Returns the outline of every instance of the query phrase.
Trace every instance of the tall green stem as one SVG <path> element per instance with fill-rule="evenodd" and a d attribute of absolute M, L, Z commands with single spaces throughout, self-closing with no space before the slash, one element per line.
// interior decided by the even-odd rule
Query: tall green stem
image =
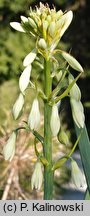
<path fill-rule="evenodd" d="M 52 199 L 53 187 L 53 173 L 51 167 L 52 169 L 52 141 L 50 125 L 51 111 L 51 107 L 48 102 L 48 101 L 44 103 L 44 155 L 47 160 L 48 160 L 49 164 L 48 166 L 45 166 L 44 173 L 44 199 L 46 200 L 50 199 L 50 200 Z M 50 72 L 50 60 L 45 60 L 44 64 L 45 72 L 45 93 L 48 98 L 51 93 L 52 89 L 52 82 Z"/>

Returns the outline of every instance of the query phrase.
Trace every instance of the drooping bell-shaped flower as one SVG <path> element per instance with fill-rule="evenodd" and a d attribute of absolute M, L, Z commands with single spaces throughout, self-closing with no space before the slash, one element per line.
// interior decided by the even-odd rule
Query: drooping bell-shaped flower
<path fill-rule="evenodd" d="M 37 53 L 36 49 L 33 49 L 25 58 L 23 62 L 23 65 L 26 67 L 29 65 L 35 60 Z"/>
<path fill-rule="evenodd" d="M 71 89 L 70 92 L 70 96 L 76 100 L 78 101 L 81 100 L 81 92 L 77 84 L 75 83 Z M 70 73 L 69 76 L 69 84 L 73 82 L 72 81 L 74 80 L 74 78 Z"/>
<path fill-rule="evenodd" d="M 83 106 L 81 102 L 82 101 L 76 101 L 75 99 L 71 98 L 71 105 L 73 118 L 76 124 L 79 128 L 84 128 L 85 120 L 84 111 Z"/>
<path fill-rule="evenodd" d="M 51 116 L 50 124 L 52 135 L 53 137 L 57 136 L 58 133 L 60 129 L 60 118 L 58 112 L 58 108 L 56 104 L 55 103 L 52 107 L 52 111 Z"/>
<path fill-rule="evenodd" d="M 28 65 L 24 70 L 21 75 L 19 79 L 19 83 L 20 91 L 23 93 L 26 89 L 28 86 L 30 79 L 31 69 L 31 65 Z"/>
<path fill-rule="evenodd" d="M 24 97 L 22 93 L 20 93 L 19 96 L 16 101 L 13 107 L 13 115 L 15 119 L 16 120 L 19 116 L 22 110 L 24 103 Z"/>
<path fill-rule="evenodd" d="M 38 129 L 39 125 L 40 127 L 40 116 L 39 103 L 37 98 L 35 98 L 33 102 L 31 110 L 29 116 L 28 120 L 28 124 L 31 130 L 35 130 Z"/>
<path fill-rule="evenodd" d="M 7 142 L 3 149 L 3 153 L 5 160 L 7 160 L 11 161 L 13 159 L 15 152 L 16 141 L 16 137 L 17 135 L 15 131 L 13 132 L 12 133 Z"/>
<path fill-rule="evenodd" d="M 61 51 L 61 54 L 63 57 L 68 63 L 71 67 L 77 71 L 81 72 L 85 72 L 84 71 L 82 67 L 78 61 L 72 56 L 70 54 L 65 52 L 66 51 Z"/>
<path fill-rule="evenodd" d="M 83 187 L 85 183 L 83 174 L 82 173 L 75 160 L 71 160 L 71 176 L 74 183 L 77 188 Z"/>
<path fill-rule="evenodd" d="M 42 167 L 40 166 L 42 166 L 41 162 L 37 161 L 39 162 L 36 162 L 35 168 L 33 173 L 32 176 L 31 181 L 31 185 L 32 191 L 35 187 L 35 189 L 40 190 L 40 189 L 42 185 L 43 178 Z"/>

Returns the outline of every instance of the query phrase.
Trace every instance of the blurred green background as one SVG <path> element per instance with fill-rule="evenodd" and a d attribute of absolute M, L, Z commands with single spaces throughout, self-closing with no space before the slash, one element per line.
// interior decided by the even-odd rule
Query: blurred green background
<path fill-rule="evenodd" d="M 30 0 L 0 0 L 0 133 L 1 139 L 5 135 L 9 133 L 16 123 L 13 119 L 11 112 L 12 107 L 17 97 L 19 91 L 18 84 L 18 79 L 23 69 L 22 62 L 25 56 L 31 51 L 34 46 L 34 41 L 31 36 L 26 35 L 13 30 L 10 26 L 10 22 L 15 21 L 20 21 L 20 15 L 24 15 L 27 16 L 29 11 L 30 6 L 34 7 L 35 5 L 39 5 L 40 1 Z M 85 72 L 78 82 L 80 88 L 82 93 L 82 101 L 84 105 L 85 110 L 86 124 L 89 134 L 90 134 L 90 123 L 89 125 L 90 119 L 90 0 L 59 0 L 45 1 L 43 0 L 42 3 L 48 3 L 50 6 L 55 5 L 56 9 L 58 10 L 62 9 L 63 11 L 68 10 L 73 10 L 74 16 L 72 23 L 69 28 L 66 32 L 62 39 L 62 42 L 58 45 L 64 47 L 62 48 L 68 51 L 71 47 L 71 52 L 74 57 L 80 62 L 83 67 Z M 70 107 L 68 102 L 69 101 L 65 100 L 64 105 L 63 124 L 65 118 L 65 122 L 67 130 L 74 131 L 73 124 L 69 115 L 70 111 Z M 29 110 L 29 104 L 31 107 L 31 102 L 33 97 L 33 93 L 29 91 L 29 95 L 28 93 L 26 99 L 27 104 L 26 109 L 27 114 Z M 37 71 L 39 69 L 36 64 L 33 71 L 33 76 L 36 77 Z M 3 144 L 2 140 L 1 142 L 2 146 Z M 71 139 L 74 140 L 74 138 Z"/>

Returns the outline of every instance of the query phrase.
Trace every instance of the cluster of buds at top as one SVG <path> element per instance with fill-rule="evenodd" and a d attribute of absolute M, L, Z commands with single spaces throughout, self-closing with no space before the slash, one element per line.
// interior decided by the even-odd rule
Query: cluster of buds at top
<path fill-rule="evenodd" d="M 50 9 L 48 5 L 43 5 L 41 2 L 39 9 L 37 6 L 35 10 L 34 9 L 33 11 L 31 7 L 30 10 L 29 17 L 27 18 L 23 16 L 21 16 L 21 23 L 16 22 L 12 22 L 10 23 L 13 28 L 17 30 L 22 32 L 26 32 L 30 33 L 38 38 L 37 42 L 37 46 L 40 50 L 42 53 L 42 50 L 48 50 L 46 51 L 52 50 L 56 47 L 59 41 L 70 24 L 72 20 L 73 16 L 73 15 L 72 11 L 71 11 L 64 13 L 60 10 L 57 13 L 55 8 L 51 9 Z"/>

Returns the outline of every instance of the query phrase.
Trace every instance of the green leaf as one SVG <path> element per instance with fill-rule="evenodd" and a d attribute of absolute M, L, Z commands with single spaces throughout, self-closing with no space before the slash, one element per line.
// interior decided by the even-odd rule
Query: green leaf
<path fill-rule="evenodd" d="M 84 197 L 85 200 L 90 200 L 90 194 L 87 188 L 85 195 L 85 199 Z"/>
<path fill-rule="evenodd" d="M 73 85 L 74 85 L 81 75 L 81 72 L 69 85 L 67 89 L 59 96 L 55 99 L 55 101 L 56 103 L 62 99 L 63 98 L 67 96 L 68 96 L 68 94 L 70 91 Z"/>
<path fill-rule="evenodd" d="M 35 137 L 43 144 L 44 143 L 44 139 L 38 132 L 33 130 L 32 132 Z"/>
<path fill-rule="evenodd" d="M 90 143 L 86 127 L 86 125 L 83 130 L 82 136 L 81 137 L 79 141 L 79 145 L 80 153 L 82 161 L 82 163 L 85 175 L 88 188 L 89 194 L 90 192 Z M 79 129 L 76 125 L 75 123 L 75 126 L 77 137 L 79 133 L 80 133 L 81 129 Z"/>
<path fill-rule="evenodd" d="M 73 147 L 70 152 L 66 155 L 57 160 L 54 164 L 52 168 L 53 171 L 61 167 L 71 156 L 75 150 L 78 143 L 81 137 L 81 135 L 83 131 L 84 130 L 81 130 L 77 139 Z"/>

